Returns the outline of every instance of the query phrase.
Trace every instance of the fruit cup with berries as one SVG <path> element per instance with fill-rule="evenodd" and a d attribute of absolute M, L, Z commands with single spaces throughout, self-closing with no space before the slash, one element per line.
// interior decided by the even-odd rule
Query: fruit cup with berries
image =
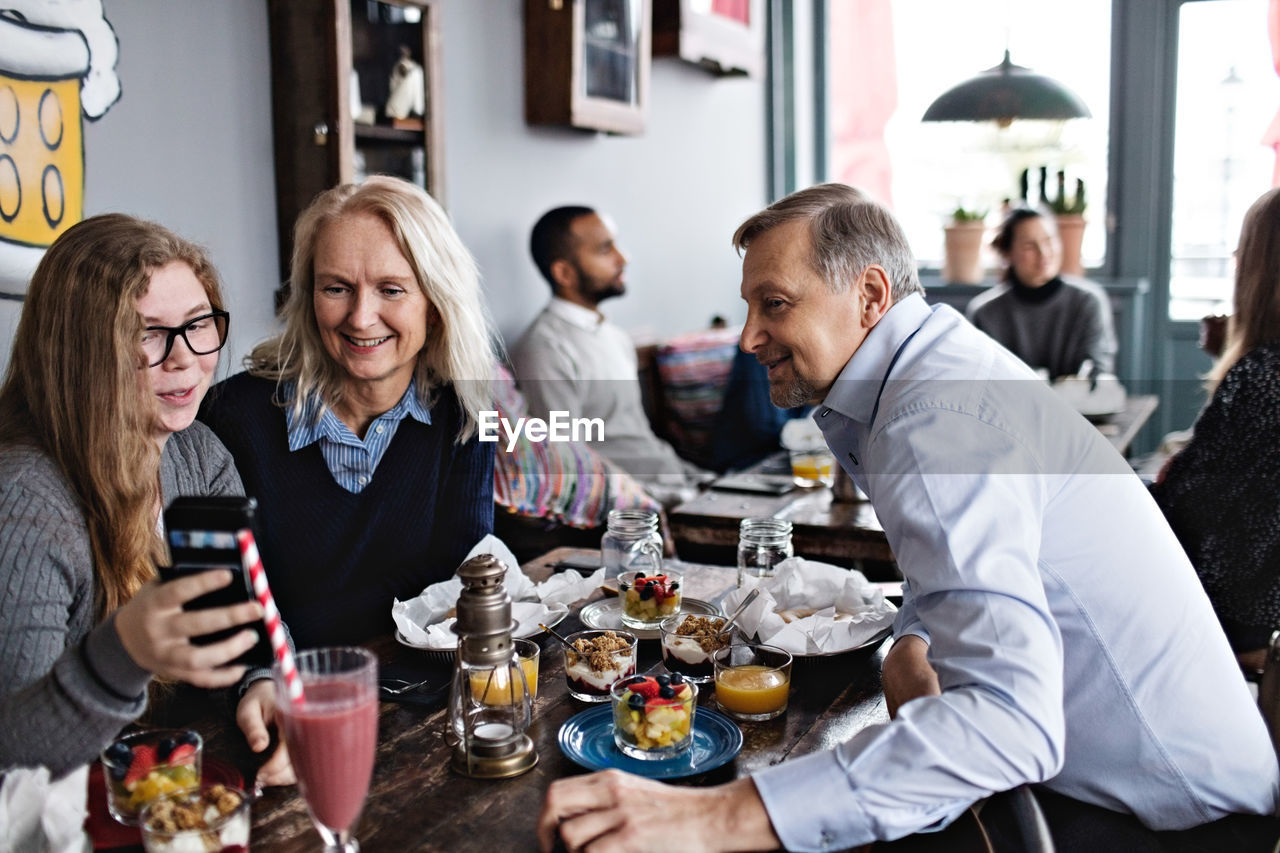
<path fill-rule="evenodd" d="M 679 612 L 682 600 L 681 582 L 683 577 L 677 573 L 668 571 L 660 574 L 648 575 L 642 572 L 619 574 L 617 578 L 622 607 L 622 621 L 625 626 L 633 628 L 657 628 L 664 618 Z"/>
<path fill-rule="evenodd" d="M 137 825 L 143 807 L 161 796 L 199 789 L 201 777 L 202 740 L 194 730 L 161 729 L 136 732 L 120 737 L 102 752 L 101 759 L 109 811 L 116 820 L 127 825 Z"/>
<path fill-rule="evenodd" d="M 636 676 L 617 683 L 612 689 L 615 744 L 624 754 L 638 759 L 653 760 L 669 759 L 684 754 L 691 746 L 697 691 L 696 685 L 687 681 L 678 673 L 653 676 Z"/>

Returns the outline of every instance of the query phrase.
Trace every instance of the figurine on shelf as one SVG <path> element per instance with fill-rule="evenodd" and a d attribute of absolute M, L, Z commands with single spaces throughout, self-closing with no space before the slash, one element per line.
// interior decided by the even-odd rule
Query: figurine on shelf
<path fill-rule="evenodd" d="M 385 109 L 387 115 L 393 122 L 423 116 L 425 112 L 425 80 L 422 66 L 413 60 L 409 46 L 402 45 L 400 49 L 401 56 L 391 71 L 389 83 L 390 90 Z"/>

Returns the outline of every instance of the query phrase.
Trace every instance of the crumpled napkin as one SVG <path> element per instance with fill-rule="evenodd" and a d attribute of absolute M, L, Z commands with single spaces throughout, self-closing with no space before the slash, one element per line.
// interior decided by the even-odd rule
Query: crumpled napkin
<path fill-rule="evenodd" d="M 546 582 L 535 585 L 520 568 L 520 564 L 501 540 L 491 534 L 484 537 L 471 551 L 465 559 L 484 553 L 492 554 L 508 566 L 505 587 L 512 600 L 512 617 L 518 624 L 513 636 L 528 637 L 540 633 L 539 622 L 545 623 L 567 612 L 567 604 L 585 597 L 603 582 L 603 567 L 587 579 L 573 569 L 554 575 Z M 455 619 L 450 613 L 456 606 L 462 587 L 461 579 L 456 577 L 428 586 L 417 597 L 405 601 L 393 600 L 392 617 L 404 640 L 412 645 L 434 650 L 451 650 L 457 648 L 457 636 L 452 630 Z"/>
<path fill-rule="evenodd" d="M 778 564 L 772 578 L 744 577 L 742 586 L 725 595 L 723 610 L 732 613 L 752 589 L 759 586 L 761 594 L 738 619 L 738 625 L 746 635 L 796 654 L 809 655 L 843 651 L 862 645 L 891 625 L 897 612 L 897 607 L 884 598 L 883 592 L 860 572 L 794 556 Z M 778 613 L 784 611 L 814 611 L 788 622 Z"/>
<path fill-rule="evenodd" d="M 16 768 L 5 771 L 0 789 L 0 853 L 39 851 L 51 853 L 81 853 L 92 850 L 92 841 L 82 828 L 87 815 L 88 765 L 52 782 L 48 767 Z"/>

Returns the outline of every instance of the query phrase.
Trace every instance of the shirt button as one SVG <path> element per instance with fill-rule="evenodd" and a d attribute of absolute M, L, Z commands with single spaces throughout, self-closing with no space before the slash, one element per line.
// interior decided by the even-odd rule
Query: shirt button
<path fill-rule="evenodd" d="M 361 486 L 367 484 L 368 480 L 368 476 L 361 476 L 358 478 L 358 482 Z"/>
<path fill-rule="evenodd" d="M 385 429 L 386 428 L 382 425 L 378 425 L 375 427 L 375 431 L 378 435 L 384 433 Z"/>

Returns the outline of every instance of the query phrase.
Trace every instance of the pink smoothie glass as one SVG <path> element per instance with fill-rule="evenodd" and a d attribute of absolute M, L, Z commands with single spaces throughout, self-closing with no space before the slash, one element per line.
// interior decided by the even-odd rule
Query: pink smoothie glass
<path fill-rule="evenodd" d="M 326 853 L 354 853 L 360 849 L 352 831 L 368 793 L 377 742 L 378 716 L 377 658 L 369 651 L 358 648 L 322 648 L 297 653 L 295 660 L 304 695 L 301 701 L 291 701 L 279 663 L 273 670 L 285 739 L 300 788 L 312 818 L 324 842 Z"/>

